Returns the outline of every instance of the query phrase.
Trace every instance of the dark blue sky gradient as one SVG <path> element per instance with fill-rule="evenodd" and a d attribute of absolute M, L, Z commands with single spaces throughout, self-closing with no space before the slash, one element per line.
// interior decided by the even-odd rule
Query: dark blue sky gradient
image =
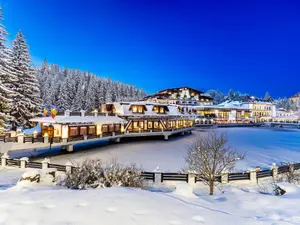
<path fill-rule="evenodd" d="M 134 84 L 143 88 L 148 92 L 152 92 L 169 87 L 173 87 L 186 85 L 205 90 L 213 88 L 225 92 L 230 88 L 263 96 L 267 90 L 273 96 L 288 96 L 300 91 L 300 1 L 295 0 L 249 1 L 245 0 L 229 1 L 200 0 L 196 1 L 116 0 L 0 0 L 4 8 L 5 25 L 10 34 L 8 38 L 13 39 L 17 31 L 21 28 L 26 36 L 35 63 L 40 63 L 45 57 L 49 62 L 72 68 L 79 68 L 104 76 L 110 75 L 112 79 Z"/>

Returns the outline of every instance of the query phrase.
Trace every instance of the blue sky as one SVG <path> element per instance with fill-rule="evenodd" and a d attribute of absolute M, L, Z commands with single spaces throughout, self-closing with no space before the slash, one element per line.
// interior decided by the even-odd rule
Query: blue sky
<path fill-rule="evenodd" d="M 263 97 L 267 90 L 273 96 L 288 96 L 300 91 L 300 62 L 299 58 L 300 46 L 300 1 L 278 0 L 267 1 L 263 0 L 251 1 L 244 0 L 230 1 L 200 0 L 196 1 L 156 0 L 72 0 L 0 0 L 4 10 L 5 25 L 9 33 L 9 39 L 13 39 L 19 29 L 22 30 L 30 46 L 30 51 L 35 63 L 40 63 L 45 57 L 49 62 L 72 68 L 77 68 L 90 71 L 101 76 L 106 76 L 110 75 L 112 79 L 134 84 L 143 88 L 148 92 L 152 92 L 169 87 L 173 87 L 187 85 L 196 88 L 205 90 L 213 88 L 225 92 L 231 88 Z"/>

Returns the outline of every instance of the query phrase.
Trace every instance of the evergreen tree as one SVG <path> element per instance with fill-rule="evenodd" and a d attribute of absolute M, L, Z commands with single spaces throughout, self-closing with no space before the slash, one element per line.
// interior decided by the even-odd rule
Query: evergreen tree
<path fill-rule="evenodd" d="M 69 71 L 66 69 L 65 68 L 66 77 L 60 87 L 59 95 L 58 99 L 59 99 L 57 103 L 57 107 L 62 110 L 72 110 L 73 108 L 73 103 L 76 96 L 77 90 L 76 83 L 78 82 L 77 79 L 78 78 L 75 71 Z"/>
<path fill-rule="evenodd" d="M 28 49 L 28 46 L 23 35 L 21 31 L 19 31 L 16 38 L 13 42 L 12 49 L 12 61 L 14 69 L 17 71 L 17 80 L 15 92 L 15 96 L 13 100 L 11 112 L 12 118 L 12 124 L 15 130 L 17 126 L 21 126 L 24 128 L 30 128 L 33 124 L 29 120 L 37 116 L 41 113 L 41 103 L 39 86 L 35 70 L 30 65 L 31 60 Z"/>
<path fill-rule="evenodd" d="M 43 104 L 56 106 L 60 110 L 64 110 L 69 109 L 75 111 L 83 109 L 88 110 L 101 109 L 101 104 L 106 102 L 121 101 L 134 101 L 142 98 L 147 94 L 141 89 L 137 89 L 136 87 L 119 82 L 114 82 L 109 78 L 105 78 L 99 77 L 91 73 L 84 72 L 77 70 L 60 69 L 57 65 L 49 65 L 45 60 L 43 64 L 37 71 L 37 75 L 41 88 L 41 93 Z"/>
<path fill-rule="evenodd" d="M 264 100 L 269 101 L 271 101 L 271 98 L 268 92 L 266 92 L 264 99 Z"/>
<path fill-rule="evenodd" d="M 210 95 L 213 99 L 214 104 L 219 104 L 225 101 L 225 97 L 224 94 L 217 90 L 210 90 L 206 92 L 209 96 Z"/>
<path fill-rule="evenodd" d="M 234 89 L 230 89 L 230 90 L 228 94 L 228 98 L 233 101 L 235 98 L 235 94 L 233 90 Z"/>
<path fill-rule="evenodd" d="M 73 101 L 71 109 L 74 111 L 78 111 L 87 109 L 86 108 L 85 106 L 86 94 L 85 96 L 87 86 L 86 81 L 86 80 L 85 76 L 81 76 L 80 79 L 80 81 L 77 88 L 77 93 L 76 91 L 75 97 Z"/>
<path fill-rule="evenodd" d="M 86 93 L 85 100 L 86 98 L 85 106 L 86 110 L 91 110 L 98 109 L 99 106 L 99 102 L 97 102 L 97 95 L 98 83 L 96 78 L 97 77 L 90 74 L 89 75 L 89 80 Z"/>
<path fill-rule="evenodd" d="M 8 114 L 10 110 L 11 104 L 11 99 L 14 95 L 13 89 L 15 89 L 13 84 L 16 82 L 15 70 L 12 67 L 12 57 L 11 52 L 5 45 L 6 38 L 7 32 L 3 24 L 2 23 L 3 19 L 2 14 L 2 9 L 0 6 L 0 133 L 4 132 L 6 130 L 7 126 L 7 122 L 9 121 L 10 117 Z"/>
<path fill-rule="evenodd" d="M 112 80 L 111 82 L 110 78 L 106 81 L 106 85 L 105 88 L 106 86 L 105 99 L 105 103 L 111 103 L 113 99 L 111 98 L 113 97 L 112 94 Z"/>

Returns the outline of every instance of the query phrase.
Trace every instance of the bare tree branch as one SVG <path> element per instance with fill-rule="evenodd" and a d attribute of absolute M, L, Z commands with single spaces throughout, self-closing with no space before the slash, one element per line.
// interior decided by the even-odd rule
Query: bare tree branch
<path fill-rule="evenodd" d="M 188 166 L 187 170 L 195 172 L 199 177 L 205 184 L 209 185 L 210 189 L 210 194 L 213 195 L 214 189 L 214 185 L 215 177 L 221 174 L 225 169 L 229 171 L 233 169 L 236 161 L 245 157 L 245 153 L 240 153 L 235 150 L 228 145 L 228 139 L 226 133 L 219 134 L 212 132 L 208 132 L 204 133 L 200 133 L 193 142 L 188 148 L 188 152 L 185 158 L 185 160 Z"/>

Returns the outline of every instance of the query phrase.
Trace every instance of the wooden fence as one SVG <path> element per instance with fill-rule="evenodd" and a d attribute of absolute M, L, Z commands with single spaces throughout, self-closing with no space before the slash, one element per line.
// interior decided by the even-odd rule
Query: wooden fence
<path fill-rule="evenodd" d="M 279 167 L 273 165 L 273 169 L 259 171 L 255 170 L 251 171 L 235 173 L 226 173 L 219 175 L 215 175 L 215 181 L 222 183 L 228 183 L 236 181 L 253 181 L 257 183 L 258 179 L 270 177 L 275 177 L 279 174 L 283 174 L 288 172 L 292 170 L 300 170 L 300 163 L 296 163 L 294 164 L 286 165 Z M 10 159 L 6 154 L 1 157 L 0 166 L 5 167 L 23 168 L 23 169 L 27 168 L 40 169 L 52 168 L 62 172 L 67 172 L 72 173 L 79 169 L 78 167 L 75 167 L 70 164 L 63 165 L 50 163 L 47 159 L 41 162 L 32 162 L 27 159 L 29 158 L 14 159 Z M 158 182 L 162 183 L 167 182 L 186 182 L 192 184 L 196 184 L 197 182 L 201 182 L 207 179 L 202 176 L 198 174 L 177 173 L 151 172 L 142 172 L 141 175 L 145 180 L 150 181 L 157 183 Z"/>

